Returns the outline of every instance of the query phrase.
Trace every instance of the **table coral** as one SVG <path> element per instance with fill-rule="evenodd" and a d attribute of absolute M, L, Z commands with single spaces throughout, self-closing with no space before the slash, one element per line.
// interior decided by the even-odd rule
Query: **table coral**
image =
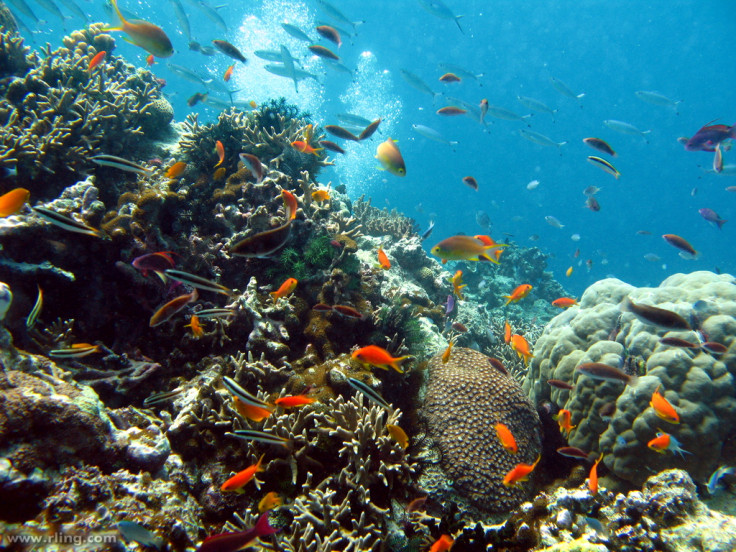
<path fill-rule="evenodd" d="M 428 423 L 429 436 L 438 444 L 443 469 L 454 482 L 457 492 L 488 512 L 507 512 L 528 496 L 529 484 L 510 487 L 502 485 L 503 477 L 520 462 L 533 463 L 541 451 L 540 423 L 537 413 L 514 379 L 493 367 L 486 356 L 474 350 L 454 347 L 448 363 L 443 363 L 440 355 L 433 357 L 428 364 L 429 377 L 425 400 L 419 415 Z M 496 435 L 494 425 L 503 422 L 513 433 L 519 449 L 519 454 L 510 454 L 504 449 Z"/>
<path fill-rule="evenodd" d="M 572 423 L 577 426 L 569 440 L 570 445 L 605 454 L 604 463 L 617 476 L 639 485 L 650 471 L 675 466 L 685 468 L 699 481 L 705 481 L 718 465 L 722 448 L 736 419 L 736 382 L 732 373 L 736 367 L 736 362 L 730 352 L 720 356 L 701 349 L 686 349 L 668 346 L 659 341 L 664 335 L 698 342 L 698 336 L 692 331 L 668 332 L 640 321 L 629 314 L 622 314 L 619 305 L 627 295 L 633 302 L 671 310 L 690 320 L 713 341 L 731 347 L 736 327 L 736 289 L 733 276 L 694 271 L 690 274 L 674 274 L 655 288 L 635 288 L 615 279 L 600 280 L 585 291 L 579 304 L 554 318 L 535 345 L 535 355 L 524 386 L 537 404 L 548 400 L 572 412 Z M 584 362 L 599 362 L 641 373 L 637 384 L 632 386 L 589 378 L 574 369 Z M 672 454 L 658 454 L 646 445 L 660 431 L 670 432 L 690 453 L 683 458 Z M 680 424 L 671 424 L 656 416 L 649 403 L 657 387 L 680 414 Z M 546 383 L 548 379 L 559 379 L 576 385 L 572 391 L 551 387 Z M 598 413 L 603 406 L 615 401 L 616 411 L 610 422 Z"/>

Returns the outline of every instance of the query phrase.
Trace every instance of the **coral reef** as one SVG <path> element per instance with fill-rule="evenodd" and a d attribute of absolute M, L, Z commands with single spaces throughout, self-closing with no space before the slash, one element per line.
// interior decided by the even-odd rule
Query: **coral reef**
<path fill-rule="evenodd" d="M 730 428 L 736 419 L 736 384 L 732 372 L 736 366 L 730 354 L 718 355 L 703 349 L 687 349 L 667 345 L 659 340 L 666 335 L 698 342 L 699 337 L 692 331 L 667 331 L 640 321 L 630 314 L 622 314 L 619 305 L 627 297 L 635 302 L 675 311 L 689 320 L 712 341 L 731 347 L 736 323 L 736 295 L 733 276 L 704 272 L 669 276 L 658 288 L 636 288 L 614 279 L 600 280 L 585 291 L 578 307 L 573 307 L 552 320 L 536 344 L 535 355 L 524 385 L 537 404 L 548 400 L 572 412 L 572 423 L 578 427 L 570 435 L 570 444 L 588 451 L 599 451 L 606 454 L 604 462 L 616 476 L 636 484 L 641 484 L 649 471 L 675 466 L 685 468 L 697 481 L 704 482 L 718 465 L 721 448 L 731 435 Z M 587 377 L 574 369 L 584 362 L 598 362 L 640 373 L 638 382 L 631 386 Z M 686 454 L 682 457 L 669 452 L 661 455 L 646 446 L 661 430 L 671 433 L 687 451 L 708 450 L 713 454 Z M 676 425 L 663 421 L 649 405 L 653 392 L 658 388 L 679 413 L 681 423 Z M 572 391 L 550 387 L 547 379 L 559 379 L 576 385 Z M 600 414 L 602 407 L 615 402 L 615 415 L 609 419 Z"/>
<path fill-rule="evenodd" d="M 533 463 L 541 451 L 541 439 L 539 419 L 536 412 L 514 379 L 491 365 L 487 356 L 470 349 L 455 347 L 448 361 L 444 363 L 440 355 L 433 357 L 428 364 L 429 377 L 424 401 L 420 413 L 427 425 L 429 437 L 435 441 L 441 452 L 442 468 L 452 480 L 457 493 L 488 512 L 505 512 L 515 507 L 529 495 L 529 489 L 522 486 L 507 487 L 502 484 L 503 477 L 520 462 Z M 505 450 L 495 433 L 496 423 L 505 424 L 515 437 L 519 450 L 518 454 L 512 454 Z"/>

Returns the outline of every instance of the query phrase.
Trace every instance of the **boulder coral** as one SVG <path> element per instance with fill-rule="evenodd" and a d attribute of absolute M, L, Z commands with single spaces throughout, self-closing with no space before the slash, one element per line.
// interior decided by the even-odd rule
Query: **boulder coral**
<path fill-rule="evenodd" d="M 640 485 L 649 473 L 673 467 L 686 469 L 696 481 L 704 482 L 718 465 L 722 449 L 736 421 L 736 360 L 730 350 L 736 329 L 736 281 L 733 276 L 702 271 L 672 275 L 655 288 L 636 288 L 616 279 L 606 279 L 595 283 L 583 294 L 580 304 L 565 311 L 552 320 L 534 347 L 535 356 L 523 386 L 536 404 L 549 401 L 572 412 L 572 424 L 576 425 L 569 438 L 569 444 L 586 450 L 605 453 L 604 463 L 617 477 Z M 676 312 L 690 323 L 694 331 L 669 331 L 641 321 L 629 313 L 622 313 L 620 305 L 627 296 L 635 303 L 654 306 Z M 605 363 L 639 376 L 633 385 L 590 378 L 575 369 L 587 361 Z M 661 342 L 662 337 L 676 337 L 697 344 L 701 337 L 695 330 L 729 349 L 723 354 L 715 354 L 703 348 L 687 348 L 671 346 Z M 660 432 L 669 433 L 689 454 L 659 453 L 646 446 Z M 657 388 L 677 412 L 681 423 L 671 423 L 657 416 L 650 403 Z M 575 384 L 572 390 L 559 389 L 546 383 L 551 378 Z M 605 407 L 610 411 L 615 401 L 615 412 L 609 417 L 600 411 Z"/>

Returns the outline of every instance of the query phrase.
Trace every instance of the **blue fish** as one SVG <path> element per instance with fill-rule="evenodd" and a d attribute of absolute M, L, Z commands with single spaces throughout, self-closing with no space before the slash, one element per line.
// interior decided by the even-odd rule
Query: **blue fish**
<path fill-rule="evenodd" d="M 715 495 L 719 488 L 720 484 L 720 480 L 724 477 L 728 475 L 732 475 L 736 472 L 736 468 L 728 466 L 720 466 L 711 476 L 708 481 L 707 486 L 708 491 L 710 495 Z"/>

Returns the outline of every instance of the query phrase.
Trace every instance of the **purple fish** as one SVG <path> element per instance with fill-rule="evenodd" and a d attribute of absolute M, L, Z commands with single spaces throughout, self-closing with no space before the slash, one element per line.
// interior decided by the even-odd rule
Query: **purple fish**
<path fill-rule="evenodd" d="M 736 125 L 730 126 L 720 124 L 718 125 L 710 125 L 710 123 L 701 128 L 699 131 L 686 142 L 684 147 L 688 151 L 703 151 L 714 152 L 717 145 L 725 140 L 729 139 L 736 138 Z"/>
<path fill-rule="evenodd" d="M 276 533 L 277 530 L 270 526 L 268 519 L 268 511 L 259 517 L 254 527 L 245 531 L 229 533 L 224 533 L 211 536 L 205 539 L 196 552 L 234 552 L 241 549 L 254 540 L 258 538 Z"/>
<path fill-rule="evenodd" d="M 453 312 L 455 304 L 455 301 L 453 295 L 448 295 L 446 303 L 446 315 L 448 315 Z"/>
<path fill-rule="evenodd" d="M 153 271 L 165 282 L 166 280 L 164 274 L 165 270 L 173 268 L 175 263 L 172 257 L 172 252 L 163 251 L 154 253 L 142 255 L 134 259 L 131 264 L 137 269 L 141 271 L 144 276 L 147 276 L 148 271 Z"/>
<path fill-rule="evenodd" d="M 717 213 L 711 209 L 707 208 L 701 208 L 698 212 L 703 218 L 711 224 L 721 229 L 723 224 L 727 222 L 727 220 L 721 219 Z"/>

